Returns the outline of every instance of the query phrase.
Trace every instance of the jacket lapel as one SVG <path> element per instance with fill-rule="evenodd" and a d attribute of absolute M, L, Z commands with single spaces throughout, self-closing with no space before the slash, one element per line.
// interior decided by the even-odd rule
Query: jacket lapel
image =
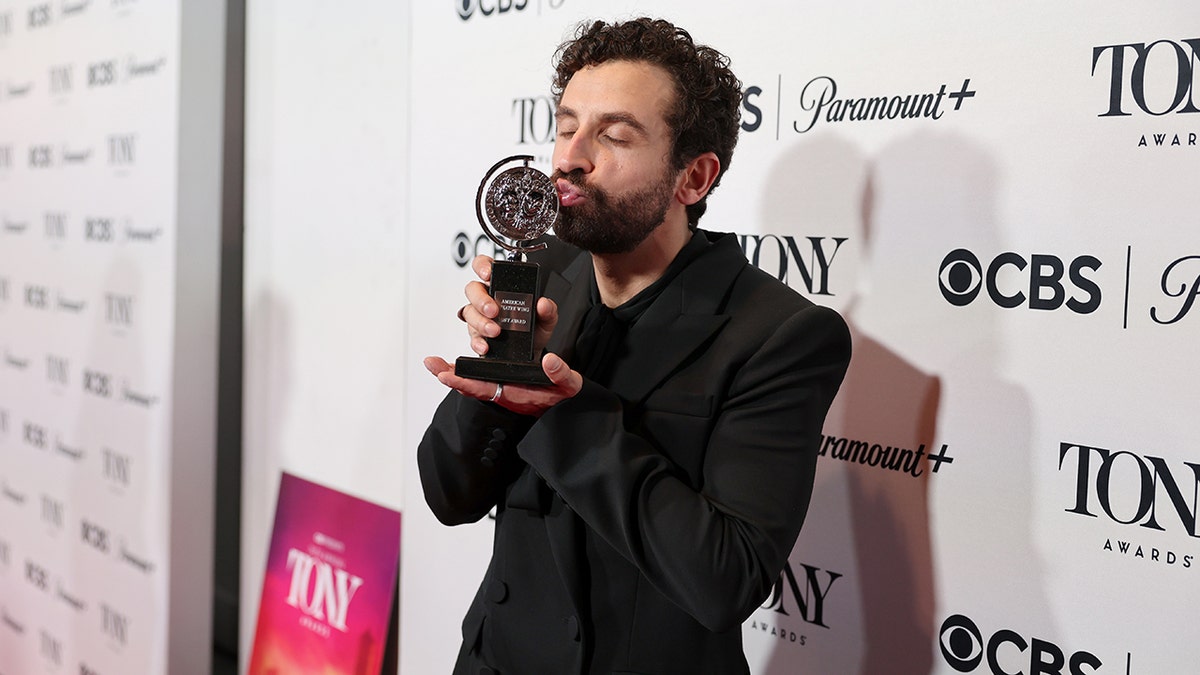
<path fill-rule="evenodd" d="M 720 330 L 729 318 L 720 313 L 734 280 L 747 265 L 733 235 L 723 235 L 715 240 L 712 247 L 679 275 L 652 304 L 630 331 L 630 351 L 623 355 L 614 370 L 610 389 L 633 404 L 640 404 L 653 389 L 679 367 L 684 360 Z M 547 347 L 570 364 L 579 325 L 586 312 L 593 270 L 590 255 L 583 254 L 576 259 L 560 274 L 551 272 L 548 276 L 544 294 L 557 302 L 559 307 L 559 323 Z M 579 519 L 558 495 L 553 494 L 544 520 L 555 564 L 578 612 L 586 608 L 585 590 L 581 582 L 582 557 Z"/>
<path fill-rule="evenodd" d="M 671 375 L 697 349 L 718 332 L 728 319 L 721 311 L 733 282 L 747 263 L 736 245 L 735 238 L 729 235 L 715 241 L 712 247 L 684 270 L 660 295 L 631 329 L 628 342 L 629 350 L 621 356 L 612 374 L 610 389 L 635 405 L 640 404 L 660 383 Z"/>
<path fill-rule="evenodd" d="M 545 349 L 559 355 L 570 365 L 573 355 L 575 337 L 588 305 L 592 271 L 591 257 L 585 253 L 580 255 L 560 273 L 549 272 L 543 294 L 558 303 L 559 321 Z M 581 579 L 580 522 L 578 518 L 557 494 L 550 494 L 544 503 L 544 521 L 554 563 L 573 603 L 573 611 L 579 613 L 585 609 L 584 586 Z M 550 489 L 531 469 L 527 467 L 525 478 L 535 478 L 541 489 L 551 493 Z"/>
<path fill-rule="evenodd" d="M 575 338 L 587 309 L 593 271 L 590 254 L 580 254 L 561 274 L 553 272 L 549 275 L 544 295 L 558 303 L 559 315 L 558 324 L 545 349 L 559 355 L 570 365 L 572 360 Z"/>
<path fill-rule="evenodd" d="M 630 401 L 639 402 L 697 348 L 719 330 L 728 318 L 717 313 L 722 308 L 733 281 L 747 264 L 733 234 L 709 234 L 713 246 L 678 276 L 662 293 L 630 331 L 630 351 L 623 355 L 614 373 L 610 388 Z M 544 294 L 557 302 L 559 309 L 559 323 L 545 349 L 561 356 L 570 365 L 572 361 L 575 339 L 588 306 L 593 272 L 590 255 L 585 253 L 578 256 L 562 273 L 550 272 Z"/>

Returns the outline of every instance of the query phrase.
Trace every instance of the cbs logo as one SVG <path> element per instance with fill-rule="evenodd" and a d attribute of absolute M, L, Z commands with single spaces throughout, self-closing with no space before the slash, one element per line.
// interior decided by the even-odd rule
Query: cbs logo
<path fill-rule="evenodd" d="M 965 306 L 974 301 L 984 289 L 992 302 L 1003 308 L 1026 307 L 1039 310 L 1056 310 L 1064 305 L 1078 314 L 1089 314 L 1100 307 L 1101 289 L 1095 281 L 1085 276 L 1085 271 L 1095 272 L 1102 265 L 1101 261 L 1090 255 L 1079 256 L 1068 263 L 1054 255 L 1034 254 L 1027 259 L 1016 252 L 1005 252 L 998 255 L 985 266 L 974 253 L 966 249 L 956 249 L 945 256 L 939 269 L 938 280 L 943 297 L 953 306 Z"/>
<path fill-rule="evenodd" d="M 1103 664 L 1094 654 L 1079 650 L 1068 657 L 1057 644 L 1036 638 L 1027 640 L 1018 633 L 1008 629 L 1001 629 L 985 639 L 977 625 L 969 618 L 959 613 L 947 618 L 942 624 L 939 636 L 940 651 L 947 664 L 959 673 L 974 673 L 986 659 L 988 669 L 984 672 L 994 675 L 1092 675 Z"/>

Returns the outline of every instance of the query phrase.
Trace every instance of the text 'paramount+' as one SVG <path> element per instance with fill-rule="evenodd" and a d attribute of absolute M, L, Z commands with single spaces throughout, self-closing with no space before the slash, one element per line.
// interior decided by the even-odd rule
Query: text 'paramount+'
<path fill-rule="evenodd" d="M 749 85 L 743 92 L 743 112 L 742 129 L 748 133 L 761 129 L 767 113 L 761 99 L 772 94 L 777 100 L 781 118 L 775 122 L 777 135 L 784 121 L 788 122 L 792 132 L 799 134 L 807 133 L 822 123 L 830 124 L 847 122 L 909 120 L 921 119 L 940 120 L 948 112 L 960 111 L 965 101 L 976 96 L 977 92 L 971 88 L 971 78 L 964 78 L 957 89 L 944 83 L 926 91 L 891 93 L 852 91 L 847 95 L 839 90 L 837 80 L 828 76 L 818 76 L 795 88 L 785 83 L 783 75 L 778 75 L 775 92 L 769 92 L 760 85 Z M 798 104 L 799 112 L 793 111 Z"/>

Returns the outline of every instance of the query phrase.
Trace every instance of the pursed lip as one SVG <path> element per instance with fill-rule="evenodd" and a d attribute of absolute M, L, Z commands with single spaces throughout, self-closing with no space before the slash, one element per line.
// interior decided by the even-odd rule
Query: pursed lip
<path fill-rule="evenodd" d="M 561 205 L 567 207 L 575 206 L 585 201 L 587 197 L 581 189 L 569 181 L 561 178 L 556 181 L 556 189 Z"/>

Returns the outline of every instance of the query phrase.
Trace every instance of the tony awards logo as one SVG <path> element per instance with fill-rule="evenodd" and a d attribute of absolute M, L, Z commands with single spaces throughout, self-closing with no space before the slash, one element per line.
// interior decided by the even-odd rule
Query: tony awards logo
<path fill-rule="evenodd" d="M 512 382 L 528 384 L 550 384 L 533 352 L 538 292 L 538 265 L 521 260 L 526 253 L 547 248 L 545 243 L 532 243 L 553 225 L 558 216 L 559 202 L 553 182 L 547 175 L 529 166 L 532 156 L 518 155 L 501 160 L 490 169 L 479 186 L 476 199 L 477 215 L 485 234 L 499 246 L 513 253 L 508 261 L 496 260 L 493 265 L 489 292 L 501 308 L 497 320 L 502 330 L 497 337 L 488 338 L 488 352 L 481 358 L 461 357 L 456 360 L 455 372 L 460 376 L 496 382 Z M 496 232 L 516 242 L 510 243 L 498 236 Z"/>

